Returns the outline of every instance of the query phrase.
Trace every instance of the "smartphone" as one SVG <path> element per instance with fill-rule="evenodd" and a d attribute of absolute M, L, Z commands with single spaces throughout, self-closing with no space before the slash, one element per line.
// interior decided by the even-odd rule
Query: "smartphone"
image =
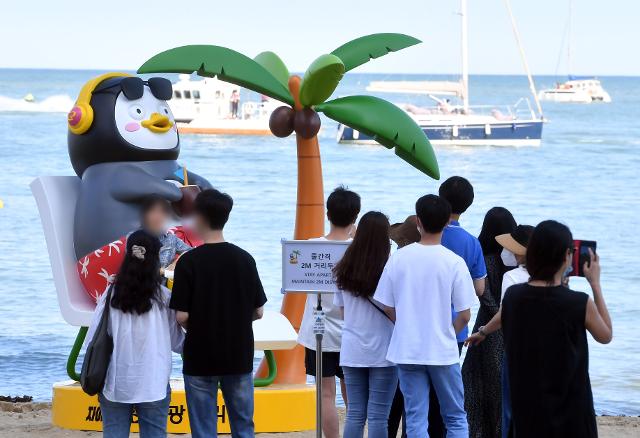
<path fill-rule="evenodd" d="M 595 254 L 597 245 L 596 241 L 582 240 L 574 240 L 574 250 L 572 272 L 568 275 L 573 276 L 577 276 L 584 277 L 583 266 L 584 268 L 585 263 L 590 264 L 590 257 L 589 248 Z"/>

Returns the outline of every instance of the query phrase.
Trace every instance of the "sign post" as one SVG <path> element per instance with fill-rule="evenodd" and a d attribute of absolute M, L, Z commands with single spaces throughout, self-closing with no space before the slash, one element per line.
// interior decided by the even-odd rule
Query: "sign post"
<path fill-rule="evenodd" d="M 351 242 L 345 241 L 307 240 L 288 240 L 282 239 L 282 293 L 298 293 L 315 294 L 317 298 L 316 305 L 313 315 L 313 331 L 315 335 L 316 344 L 316 438 L 322 438 L 322 345 L 325 328 L 325 314 L 322 308 L 323 294 L 332 294 L 338 291 L 333 274 L 333 268 L 342 257 Z"/>
<path fill-rule="evenodd" d="M 316 340 L 316 424 L 316 438 L 322 438 L 322 368 L 323 364 L 322 357 L 322 342 L 325 329 L 325 321 L 324 312 L 322 309 L 322 294 L 317 292 L 317 306 L 314 312 L 314 326 L 313 328 Z"/>

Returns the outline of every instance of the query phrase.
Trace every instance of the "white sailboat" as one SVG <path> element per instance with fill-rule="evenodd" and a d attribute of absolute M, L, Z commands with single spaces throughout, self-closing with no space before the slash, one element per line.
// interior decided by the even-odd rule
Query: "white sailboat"
<path fill-rule="evenodd" d="M 535 107 L 532 107 L 528 99 L 522 98 L 514 105 L 501 107 L 491 106 L 471 106 L 469 96 L 469 83 L 467 0 L 461 0 L 460 16 L 461 20 L 461 47 L 462 67 L 460 82 L 436 81 L 382 81 L 370 82 L 367 91 L 428 95 L 435 103 L 434 107 L 425 108 L 404 104 L 399 104 L 421 127 L 433 145 L 492 146 L 539 146 L 541 141 L 543 118 L 542 111 L 509 2 L 504 0 L 509 13 L 514 34 L 528 79 Z M 338 140 L 341 143 L 374 143 L 370 137 L 344 125 L 339 125 Z M 458 100 L 459 103 L 452 103 L 449 98 Z"/>
<path fill-rule="evenodd" d="M 589 103 L 598 102 L 611 103 L 611 96 L 604 90 L 600 81 L 594 77 L 579 77 L 569 74 L 568 80 L 562 83 L 556 83 L 555 87 L 542 90 L 539 95 L 540 100 L 564 103 Z M 569 16 L 567 26 L 567 33 L 568 37 L 567 48 L 567 66 L 569 73 L 572 69 L 572 46 L 573 0 L 569 0 Z"/>

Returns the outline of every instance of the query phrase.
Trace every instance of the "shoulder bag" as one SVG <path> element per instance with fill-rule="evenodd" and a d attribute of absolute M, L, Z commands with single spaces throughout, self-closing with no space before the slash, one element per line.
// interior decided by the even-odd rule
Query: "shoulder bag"
<path fill-rule="evenodd" d="M 384 309 L 379 306 L 371 297 L 367 297 L 367 300 L 393 324 L 395 325 L 395 323 L 384 310 Z"/>
<path fill-rule="evenodd" d="M 112 336 L 108 334 L 109 323 L 110 305 L 113 287 L 113 283 L 107 293 L 104 309 L 97 328 L 93 337 L 87 348 L 81 372 L 80 381 L 81 386 L 84 392 L 92 396 L 102 391 L 113 351 L 113 341 Z"/>

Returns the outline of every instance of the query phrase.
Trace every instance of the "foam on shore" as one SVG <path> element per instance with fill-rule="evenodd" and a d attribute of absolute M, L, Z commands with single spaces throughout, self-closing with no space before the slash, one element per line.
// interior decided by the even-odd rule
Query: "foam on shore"
<path fill-rule="evenodd" d="M 0 95 L 0 112 L 25 112 L 48 113 L 66 113 L 73 107 L 74 101 L 69 95 L 55 95 L 45 98 L 41 101 L 37 99 L 37 95 L 35 101 L 29 102 L 23 99 L 18 99 Z"/>

